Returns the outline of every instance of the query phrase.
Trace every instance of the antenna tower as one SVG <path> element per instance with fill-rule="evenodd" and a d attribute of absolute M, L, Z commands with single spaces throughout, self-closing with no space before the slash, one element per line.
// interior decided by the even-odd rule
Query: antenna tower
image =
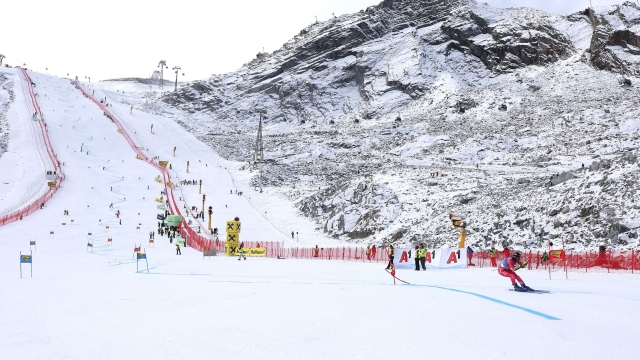
<path fill-rule="evenodd" d="M 260 117 L 258 131 L 255 147 L 253 159 L 255 161 L 263 161 L 264 159 L 264 153 L 263 155 L 264 149 L 263 145 L 262 126 L 262 112 L 260 112 Z"/>

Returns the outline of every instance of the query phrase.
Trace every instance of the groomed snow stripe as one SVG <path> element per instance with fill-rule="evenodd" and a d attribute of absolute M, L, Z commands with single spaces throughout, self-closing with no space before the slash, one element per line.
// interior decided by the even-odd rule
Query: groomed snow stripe
<path fill-rule="evenodd" d="M 32 81 L 25 69 L 20 68 L 18 73 L 22 76 L 22 80 L 27 82 L 28 94 L 34 109 L 40 118 L 37 122 L 39 126 L 44 144 L 51 163 L 56 167 L 50 171 L 55 171 L 59 174 L 59 178 L 55 187 L 49 187 L 46 192 L 46 193 L 26 206 L 20 209 L 10 213 L 0 218 L 0 226 L 5 225 L 14 221 L 20 220 L 24 217 L 34 212 L 53 197 L 66 177 L 61 168 L 60 163 L 51 144 L 46 127 L 45 119 L 38 104 L 31 85 Z"/>

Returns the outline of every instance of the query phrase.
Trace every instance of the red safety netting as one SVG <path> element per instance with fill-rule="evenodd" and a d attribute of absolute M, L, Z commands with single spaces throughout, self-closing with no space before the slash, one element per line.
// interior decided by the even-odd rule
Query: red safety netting
<path fill-rule="evenodd" d="M 76 81 L 72 81 L 76 88 L 80 90 L 84 96 L 91 100 L 102 110 L 104 115 L 112 121 L 116 126 L 138 158 L 146 162 L 158 170 L 162 174 L 167 198 L 166 204 L 171 214 L 182 215 L 173 193 L 176 185 L 168 186 L 172 179 L 167 169 L 151 159 L 137 146 L 122 124 L 114 114 L 103 104 L 98 101 L 91 95 Z M 183 215 L 183 220 L 178 229 L 179 233 L 186 239 L 187 245 L 199 251 L 203 251 L 206 244 L 210 244 L 211 240 L 199 234 L 190 227 L 189 227 Z"/>
<path fill-rule="evenodd" d="M 284 243 L 278 242 L 241 241 L 245 248 L 257 248 L 261 247 L 266 248 L 266 257 L 273 258 L 288 259 L 336 260 L 367 262 L 382 262 L 387 263 L 388 257 L 386 250 L 377 248 L 368 250 L 362 247 L 342 247 L 320 248 L 288 248 L 284 247 Z M 215 248 L 218 253 L 224 253 L 225 242 L 217 240 L 207 240 L 204 245 L 203 249 L 210 249 Z"/>
<path fill-rule="evenodd" d="M 26 70 L 21 68 L 19 73 L 28 84 L 28 92 L 34 111 L 38 115 L 40 120 L 37 121 L 47 153 L 50 162 L 55 168 L 49 170 L 54 171 L 59 175 L 56 186 L 48 188 L 46 192 L 41 196 L 28 205 L 1 217 L 0 220 L 0 226 L 4 225 L 11 222 L 19 220 L 41 208 L 55 194 L 66 177 L 62 170 L 58 159 L 49 139 L 45 119 L 38 104 L 31 84 L 32 82 Z"/>
<path fill-rule="evenodd" d="M 551 257 L 543 251 L 533 251 L 523 252 L 523 260 L 528 262 L 527 268 L 531 270 L 545 270 L 555 271 L 576 270 L 608 272 L 612 270 L 621 271 L 619 270 L 634 272 L 640 270 L 640 258 L 638 253 L 634 250 L 604 250 L 602 251 L 586 251 L 578 252 L 568 251 L 564 253 L 564 259 L 556 257 Z M 474 266 L 483 267 L 495 267 L 506 256 L 501 252 L 496 253 L 495 264 L 493 264 L 490 253 L 485 251 L 475 252 L 471 262 Z"/>
<path fill-rule="evenodd" d="M 273 258 L 278 258 L 282 252 L 283 247 L 283 243 L 277 242 L 263 242 L 245 241 L 241 241 L 245 248 L 266 248 L 266 257 Z M 214 248 L 215 248 L 218 254 L 224 253 L 225 242 L 218 240 L 207 240 L 204 244 L 203 251 L 209 251 Z"/>
<path fill-rule="evenodd" d="M 382 248 L 372 248 L 368 250 L 362 247 L 335 247 L 319 248 L 282 248 L 280 255 L 281 258 L 303 259 L 322 260 L 341 260 L 348 261 L 371 262 L 388 262 L 388 256 L 386 250 Z"/>

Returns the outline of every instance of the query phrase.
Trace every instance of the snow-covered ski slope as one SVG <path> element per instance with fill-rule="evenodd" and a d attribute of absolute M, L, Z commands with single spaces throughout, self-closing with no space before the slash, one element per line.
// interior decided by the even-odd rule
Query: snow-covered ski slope
<path fill-rule="evenodd" d="M 6 116 L 8 124 L 8 136 L 11 140 L 6 153 L 0 156 L 0 205 L 0 218 L 6 215 L 20 210 L 48 191 L 48 187 L 45 178 L 45 171 L 52 171 L 56 168 L 48 154 L 44 138 L 44 134 L 41 129 L 40 120 L 32 120 L 32 115 L 36 112 L 29 94 L 30 85 L 22 75 L 19 69 L 0 69 L 0 76 L 6 79 L 3 85 L 3 103 L 9 105 L 6 109 Z"/>
<path fill-rule="evenodd" d="M 136 158 L 121 134 L 91 101 L 85 98 L 69 81 L 30 72 L 39 94 L 38 101 L 48 124 L 49 135 L 68 179 L 43 210 L 0 228 L 0 276 L 3 284 L 0 300 L 0 358 L 15 359 L 197 359 L 201 358 L 240 359 L 385 359 L 418 356 L 433 359 L 467 359 L 636 358 L 640 348 L 634 337 L 640 317 L 635 309 L 640 299 L 640 278 L 634 275 L 604 274 L 570 274 L 570 280 L 548 278 L 545 272 L 519 271 L 532 288 L 549 289 L 552 294 L 522 294 L 509 291 L 509 281 L 490 269 L 416 272 L 398 270 L 398 276 L 413 285 L 395 286 L 381 264 L 251 258 L 242 262 L 230 257 L 202 258 L 202 254 L 186 247 L 179 257 L 166 237 L 156 237 L 155 247 L 149 247 L 147 233 L 156 227 L 156 202 L 163 185 L 154 181 L 158 171 Z M 207 194 L 207 206 L 214 206 L 214 225 L 218 227 L 231 216 L 239 216 L 244 223 L 241 239 L 289 241 L 247 202 L 248 197 L 227 194 L 234 184 L 215 154 L 166 119 L 157 118 L 114 104 L 112 108 L 151 156 L 166 157 L 181 178 L 204 178 L 203 192 Z M 21 265 L 26 278 L 20 279 L 18 254 L 30 252 L 29 239 L 37 239 L 31 279 L 28 264 Z M 141 244 L 148 254 L 149 270 L 137 273 L 132 248 Z M 195 186 L 182 188 L 188 203 L 201 207 L 201 199 Z M 10 147 L 29 147 L 29 139 L 10 137 Z M 186 176 L 186 159 L 190 160 L 190 174 Z M 121 210 L 122 226 L 114 212 Z M 87 249 L 87 241 L 93 241 L 93 251 Z M 13 122 L 28 121 L 24 116 Z M 154 135 L 149 132 L 153 120 Z M 173 160 L 173 146 L 178 148 Z"/>

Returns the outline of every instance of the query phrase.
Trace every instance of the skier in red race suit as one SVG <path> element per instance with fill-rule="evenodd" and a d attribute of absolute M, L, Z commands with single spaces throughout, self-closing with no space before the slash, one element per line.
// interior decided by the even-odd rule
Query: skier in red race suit
<path fill-rule="evenodd" d="M 515 251 L 511 257 L 508 257 L 501 261 L 498 267 L 498 273 L 502 276 L 510 278 L 515 291 L 520 291 L 524 292 L 528 291 L 532 291 L 532 289 L 525 285 L 524 281 L 515 273 L 515 271 L 527 265 L 526 261 L 523 264 L 520 260 L 521 255 L 520 251 Z M 519 287 L 516 281 L 520 283 Z"/>

